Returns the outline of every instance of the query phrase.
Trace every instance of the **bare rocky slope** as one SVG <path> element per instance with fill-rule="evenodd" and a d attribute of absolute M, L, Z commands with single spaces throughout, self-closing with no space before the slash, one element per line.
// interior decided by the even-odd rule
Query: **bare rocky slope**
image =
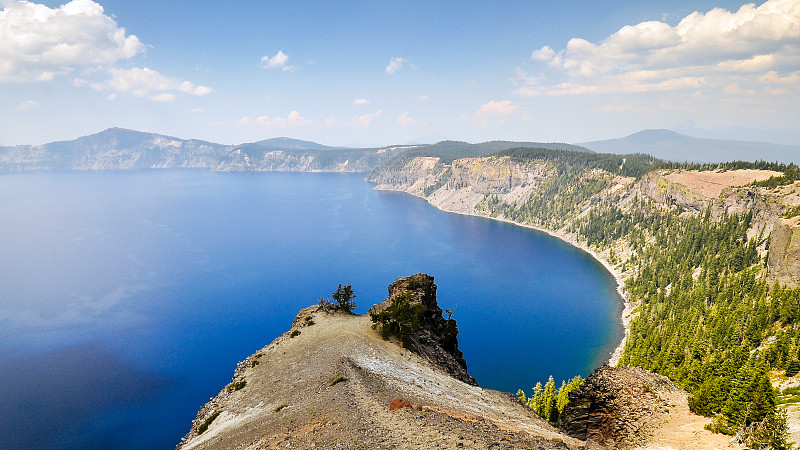
<path fill-rule="evenodd" d="M 183 449 L 258 448 L 472 448 L 583 448 L 585 443 L 561 433 L 523 406 L 511 395 L 478 387 L 458 360 L 439 346 L 435 316 L 443 320 L 435 300 L 433 277 L 419 274 L 399 280 L 391 286 L 389 299 L 408 291 L 418 303 L 424 301 L 428 323 L 420 335 L 428 338 L 421 353 L 409 351 L 394 340 L 384 340 L 372 326 L 371 318 L 313 306 L 300 311 L 290 330 L 239 364 L 231 383 L 201 408 L 189 432 L 177 448 Z"/>
<path fill-rule="evenodd" d="M 423 273 L 399 279 L 389 287 L 389 298 L 371 308 L 374 313 L 386 309 L 397 296 L 409 295 L 415 304 L 424 304 L 424 325 L 414 336 L 411 352 L 394 339 L 384 340 L 369 318 L 314 305 L 300 311 L 288 332 L 237 365 L 232 382 L 201 408 L 189 431 L 178 446 L 180 450 L 229 448 L 258 449 L 274 448 L 389 449 L 469 448 L 473 449 L 640 448 L 720 448 L 728 445 L 724 437 L 713 435 L 689 419 L 685 393 L 663 377 L 638 369 L 616 369 L 605 366 L 589 376 L 582 387 L 572 392 L 561 422 L 562 432 L 543 420 L 510 394 L 478 387 L 466 371 L 466 363 L 458 357 L 457 345 L 448 349 L 441 330 L 445 321 L 436 302 L 433 278 Z M 681 431 L 663 431 L 664 423 L 681 423 Z"/>

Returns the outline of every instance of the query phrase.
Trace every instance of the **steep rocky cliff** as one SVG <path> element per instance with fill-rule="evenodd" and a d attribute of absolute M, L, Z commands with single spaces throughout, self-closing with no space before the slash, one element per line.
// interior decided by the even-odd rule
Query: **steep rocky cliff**
<path fill-rule="evenodd" d="M 669 394 L 679 393 L 680 389 L 665 377 L 637 368 L 626 367 L 614 368 L 606 365 L 596 370 L 584 380 L 583 384 L 569 394 L 570 401 L 559 418 L 560 428 L 569 435 L 582 440 L 589 440 L 615 448 L 627 448 L 645 444 L 665 418 L 671 405 L 668 400 Z"/>
<path fill-rule="evenodd" d="M 388 287 L 389 297 L 369 310 L 370 314 L 380 313 L 388 308 L 394 300 L 401 296 L 408 296 L 411 305 L 418 304 L 424 306 L 421 326 L 410 335 L 414 350 L 438 367 L 442 368 L 453 377 L 470 385 L 477 385 L 475 379 L 467 373 L 467 365 L 462 353 L 458 348 L 456 320 L 442 317 L 443 311 L 438 305 L 436 299 L 436 287 L 433 276 L 420 273 L 412 276 L 399 278 Z"/>

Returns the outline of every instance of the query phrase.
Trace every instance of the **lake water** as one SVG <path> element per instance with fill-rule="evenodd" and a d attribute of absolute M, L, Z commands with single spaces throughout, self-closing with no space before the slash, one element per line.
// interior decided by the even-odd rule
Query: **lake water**
<path fill-rule="evenodd" d="M 29 173 L 0 175 L 0 417 L 4 417 L 0 448 L 174 448 L 201 405 L 230 381 L 236 364 L 288 329 L 297 310 L 330 295 L 339 283 L 352 283 L 360 313 L 387 296 L 387 286 L 398 277 L 424 272 L 436 277 L 440 307 L 456 309 L 460 345 L 470 371 L 482 386 L 512 392 L 553 375 L 558 381 L 587 374 L 604 361 L 623 334 L 618 318 L 622 308 L 611 276 L 587 254 L 543 233 L 485 219 L 440 212 L 420 199 L 405 194 L 376 191 L 357 174 L 224 174 L 190 170 L 158 171 Z"/>

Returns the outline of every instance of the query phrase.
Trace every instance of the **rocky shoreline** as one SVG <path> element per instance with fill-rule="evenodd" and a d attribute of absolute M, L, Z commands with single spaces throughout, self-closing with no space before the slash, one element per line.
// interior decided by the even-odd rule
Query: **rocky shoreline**
<path fill-rule="evenodd" d="M 630 325 L 635 315 L 633 311 L 638 307 L 638 302 L 632 302 L 624 288 L 624 280 L 621 272 L 614 268 L 609 261 L 583 243 L 579 242 L 575 236 L 503 218 L 492 217 L 487 215 L 447 207 L 443 204 L 437 204 L 429 198 L 401 189 L 397 189 L 385 184 L 378 184 L 373 189 L 385 191 L 406 193 L 423 199 L 436 208 L 444 212 L 490 219 L 541 232 L 571 245 L 585 252 L 602 265 L 615 280 L 617 287 L 617 292 L 623 303 L 623 308 L 620 319 L 624 332 L 623 337 L 618 346 L 609 355 L 608 364 L 614 367 L 618 364 L 630 333 Z"/>

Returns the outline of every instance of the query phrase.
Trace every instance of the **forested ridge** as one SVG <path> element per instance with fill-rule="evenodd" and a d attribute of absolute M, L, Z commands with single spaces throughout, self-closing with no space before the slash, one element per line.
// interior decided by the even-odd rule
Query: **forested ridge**
<path fill-rule="evenodd" d="M 525 198 L 507 200 L 503 193 L 487 194 L 475 206 L 476 212 L 569 234 L 597 251 L 626 276 L 625 288 L 632 301 L 638 303 L 620 364 L 637 366 L 665 375 L 691 394 L 689 404 L 694 413 L 715 418 L 709 427 L 712 431 L 738 435 L 739 440 L 754 448 L 786 448 L 786 416 L 779 404 L 798 401 L 791 389 L 783 393 L 772 388 L 770 373 L 795 374 L 800 370 L 800 289 L 769 282 L 766 264 L 771 239 L 762 222 L 757 230 L 752 211 L 736 213 L 727 210 L 719 199 L 709 199 L 706 209 L 698 211 L 674 201 L 659 201 L 645 194 L 644 179 L 650 176 L 655 183 L 667 183 L 660 175 L 670 170 L 727 171 L 741 169 L 780 170 L 784 175 L 743 187 L 754 197 L 760 190 L 789 185 L 799 178 L 797 166 L 760 161 L 751 163 L 739 161 L 714 165 L 671 164 L 645 155 L 614 155 L 554 149 L 512 148 L 496 153 L 495 158 L 510 158 L 516 164 L 536 164 L 549 170 Z M 531 398 L 520 397 L 549 420 L 558 415 L 551 406 L 558 395 L 552 379 Z M 424 196 L 447 188 L 450 175 L 445 167 L 440 178 L 425 189 Z M 782 216 L 791 216 L 792 208 L 786 207 Z"/>

